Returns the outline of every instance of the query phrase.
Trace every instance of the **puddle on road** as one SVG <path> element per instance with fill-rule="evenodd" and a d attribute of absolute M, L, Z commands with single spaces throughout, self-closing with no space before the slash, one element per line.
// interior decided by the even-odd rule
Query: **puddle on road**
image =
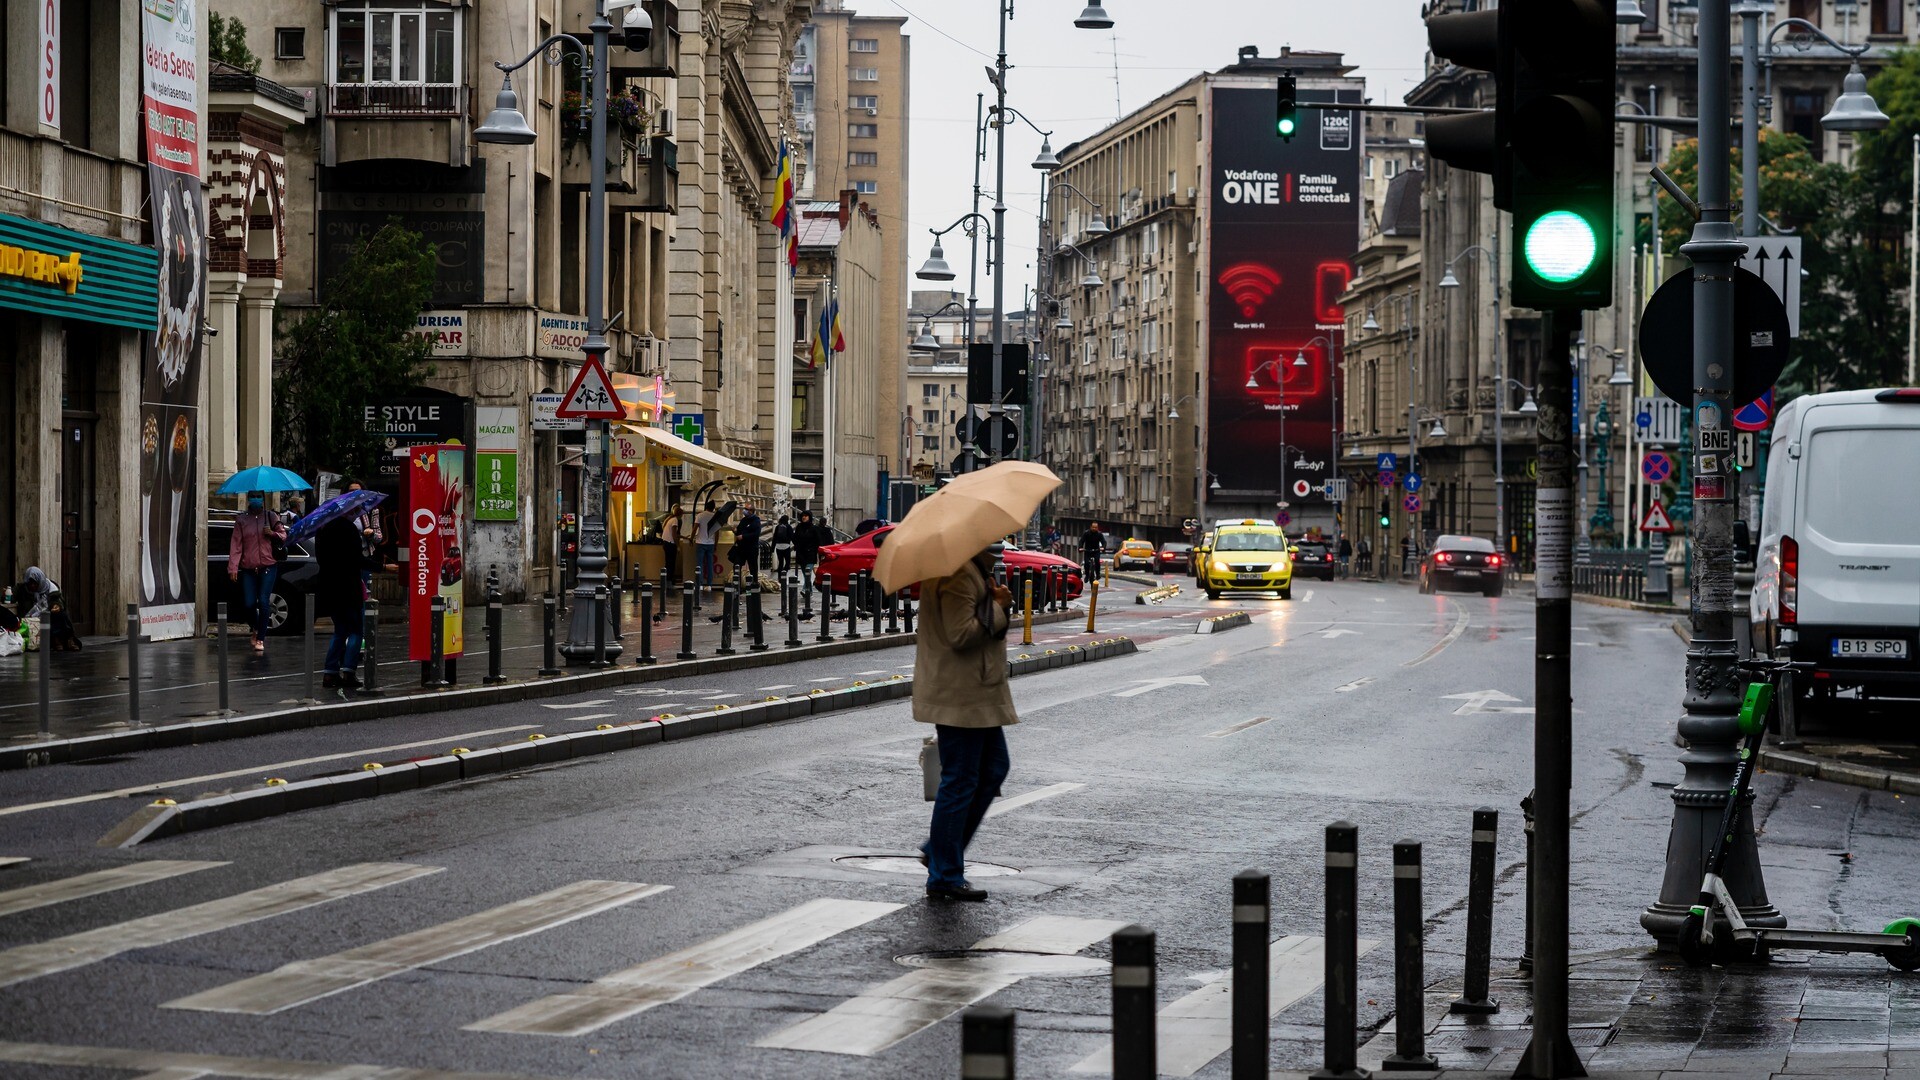
<path fill-rule="evenodd" d="M 852 868 L 882 873 L 925 875 L 928 869 L 915 857 L 907 856 L 854 855 L 834 858 L 832 862 Z M 1018 868 L 969 860 L 965 866 L 968 878 L 986 878 L 1014 876 L 1020 873 Z"/>

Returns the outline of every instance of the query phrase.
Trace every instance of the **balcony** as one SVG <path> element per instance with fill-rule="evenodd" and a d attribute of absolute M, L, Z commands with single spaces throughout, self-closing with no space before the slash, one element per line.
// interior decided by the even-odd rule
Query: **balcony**
<path fill-rule="evenodd" d="M 461 84 L 415 83 L 336 83 L 325 86 L 321 163 L 329 167 L 373 160 L 411 160 L 460 167 L 469 163 L 468 125 L 470 88 Z"/>
<path fill-rule="evenodd" d="M 677 214 L 678 195 L 677 143 L 663 135 L 654 135 L 631 147 L 621 172 L 624 186 L 616 191 L 609 175 L 608 212 L 615 215 L 645 213 Z M 563 165 L 563 183 L 574 183 L 571 163 Z M 576 155 L 584 165 L 587 154 Z"/>
<path fill-rule="evenodd" d="M 619 45 L 620 14 L 611 17 L 614 24 L 614 45 L 609 51 L 609 76 L 615 78 L 675 77 L 680 53 L 679 6 L 674 0 L 645 0 L 643 7 L 652 19 L 654 29 L 650 48 L 639 51 L 627 50 Z M 595 5 L 592 0 L 563 0 L 562 27 L 567 32 L 590 44 Z"/>
<path fill-rule="evenodd" d="M 467 88 L 460 84 L 361 83 L 357 84 L 330 84 L 327 88 L 327 114 L 332 117 L 460 117 L 466 114 Z"/>

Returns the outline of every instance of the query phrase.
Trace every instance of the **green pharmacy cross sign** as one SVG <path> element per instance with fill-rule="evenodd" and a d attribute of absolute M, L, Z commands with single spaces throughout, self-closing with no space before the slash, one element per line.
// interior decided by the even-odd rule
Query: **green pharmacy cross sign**
<path fill-rule="evenodd" d="M 678 437 L 695 445 L 704 445 L 704 416 L 696 414 L 677 416 L 672 425 L 672 432 Z"/>

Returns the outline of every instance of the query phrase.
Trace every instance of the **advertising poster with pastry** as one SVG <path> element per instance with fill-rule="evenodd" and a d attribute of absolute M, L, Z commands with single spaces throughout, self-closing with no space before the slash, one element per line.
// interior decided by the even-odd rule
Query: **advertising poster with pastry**
<path fill-rule="evenodd" d="M 206 286 L 207 236 L 206 211 L 201 190 L 198 5 L 202 0 L 142 0 L 144 124 L 153 233 L 160 258 L 159 327 L 145 344 L 140 459 L 140 610 L 143 632 L 155 640 L 191 636 L 195 630 L 195 596 L 200 556 L 197 545 L 202 514 L 198 461 L 200 433 L 198 399 Z"/>

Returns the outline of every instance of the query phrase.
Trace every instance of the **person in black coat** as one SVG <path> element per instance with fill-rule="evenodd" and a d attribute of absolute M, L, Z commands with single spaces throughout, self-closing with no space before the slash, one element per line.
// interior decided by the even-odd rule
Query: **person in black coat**
<path fill-rule="evenodd" d="M 735 529 L 735 546 L 729 553 L 729 562 L 742 570 L 742 580 L 757 583 L 759 579 L 759 551 L 763 526 L 761 518 L 750 505 L 745 510 Z"/>
<path fill-rule="evenodd" d="M 362 531 L 351 517 L 341 517 L 322 527 L 316 535 L 314 547 L 318 570 L 309 602 L 315 604 L 315 613 L 332 619 L 333 629 L 324 664 L 323 687 L 330 689 L 356 689 L 362 684 L 356 673 L 360 660 L 363 628 L 363 605 L 366 595 L 363 574 L 380 566 L 366 556 Z"/>
<path fill-rule="evenodd" d="M 800 566 L 809 573 L 818 562 L 820 549 L 827 535 L 814 522 L 810 511 L 802 510 L 794 527 L 795 556 Z"/>
<path fill-rule="evenodd" d="M 791 569 L 794 544 L 794 529 L 787 515 L 780 515 L 772 534 L 772 541 L 776 562 L 776 571 L 784 579 Z"/>

